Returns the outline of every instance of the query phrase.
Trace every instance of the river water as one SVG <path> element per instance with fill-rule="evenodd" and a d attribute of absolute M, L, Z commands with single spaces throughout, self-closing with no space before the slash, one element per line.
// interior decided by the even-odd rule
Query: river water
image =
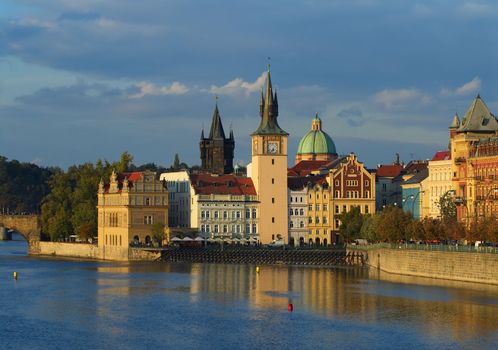
<path fill-rule="evenodd" d="M 14 241 L 0 243 L 0 349 L 290 349 L 498 349 L 498 287 L 391 276 L 373 276 L 364 270 L 261 266 L 260 273 L 256 274 L 254 266 L 237 265 L 146 263 L 115 263 L 27 257 L 27 244 L 16 235 Z M 289 302 L 293 304 L 294 312 L 287 311 Z M 18 271 L 18 280 L 13 279 L 13 271 Z"/>

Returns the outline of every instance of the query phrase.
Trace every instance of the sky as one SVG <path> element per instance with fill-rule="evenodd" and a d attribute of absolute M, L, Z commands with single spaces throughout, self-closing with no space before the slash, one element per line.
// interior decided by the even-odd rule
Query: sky
<path fill-rule="evenodd" d="M 209 130 L 216 96 L 225 131 L 233 128 L 236 142 L 235 161 L 245 164 L 250 161 L 250 135 L 259 125 L 259 93 L 264 85 L 269 56 L 273 85 L 279 93 L 279 125 L 289 133 L 289 165 L 293 162 L 299 140 L 310 128 L 315 112 L 321 117 L 323 129 L 333 138 L 339 155 L 353 152 L 369 167 L 392 162 L 398 152 L 403 161 L 431 158 L 436 151 L 447 149 L 448 128 L 455 112 L 462 116 L 479 92 L 493 114 L 498 114 L 498 5 L 497 1 L 311 0 L 235 1 L 145 0 L 1 0 L 0 5 L 0 155 L 45 166 L 68 166 L 98 159 L 117 160 L 123 151 L 131 152 L 137 164 L 152 162 L 166 166 L 172 164 L 176 152 L 189 165 L 200 164 L 199 137 L 203 127 Z"/>

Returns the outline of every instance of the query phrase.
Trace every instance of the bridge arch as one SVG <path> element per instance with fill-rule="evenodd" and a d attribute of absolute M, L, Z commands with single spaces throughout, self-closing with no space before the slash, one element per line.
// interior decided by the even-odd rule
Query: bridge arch
<path fill-rule="evenodd" d="M 19 233 L 25 238 L 29 245 L 29 249 L 30 253 L 35 249 L 37 249 L 41 234 L 41 223 L 39 215 L 4 215 L 0 214 L 0 226 L 4 226 L 6 229 L 10 229 L 14 230 Z"/>

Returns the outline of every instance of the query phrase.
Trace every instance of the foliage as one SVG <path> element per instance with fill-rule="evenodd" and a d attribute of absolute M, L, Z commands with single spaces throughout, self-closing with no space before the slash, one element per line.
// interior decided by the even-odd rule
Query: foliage
<path fill-rule="evenodd" d="M 457 219 L 457 212 L 456 205 L 450 192 L 446 192 L 443 196 L 440 197 L 439 202 L 440 211 L 442 220 L 445 221 L 456 221 Z"/>
<path fill-rule="evenodd" d="M 165 238 L 165 234 L 164 229 L 165 225 L 161 223 L 155 223 L 152 227 L 151 232 L 152 236 L 156 242 L 160 245 L 162 244 L 162 242 Z"/>
<path fill-rule="evenodd" d="M 363 216 L 363 224 L 361 228 L 360 233 L 361 238 L 365 239 L 370 242 L 376 242 L 380 241 L 380 236 L 377 229 L 379 216 L 378 214 L 368 214 Z"/>
<path fill-rule="evenodd" d="M 409 233 L 407 229 L 408 225 L 412 220 L 411 214 L 405 213 L 402 209 L 395 206 L 387 206 L 380 214 L 377 223 L 377 230 L 381 240 L 386 241 L 391 241 L 404 240 L 409 239 Z"/>
<path fill-rule="evenodd" d="M 45 168 L 29 163 L 22 163 L 16 160 L 7 161 L 7 158 L 0 156 L 0 212 L 7 212 L 16 214 L 23 213 L 38 213 L 40 209 L 40 205 L 43 197 L 49 193 L 49 182 L 52 174 L 61 171 L 56 168 Z"/>
<path fill-rule="evenodd" d="M 360 233 L 363 223 L 363 216 L 360 211 L 360 207 L 355 206 L 351 208 L 348 212 L 344 213 L 340 216 L 341 224 L 339 228 L 339 232 L 345 242 L 348 242 L 353 239 L 360 237 Z"/>

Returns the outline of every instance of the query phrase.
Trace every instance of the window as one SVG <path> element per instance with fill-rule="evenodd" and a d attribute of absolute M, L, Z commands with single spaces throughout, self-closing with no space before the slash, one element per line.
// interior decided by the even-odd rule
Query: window
<path fill-rule="evenodd" d="M 250 219 L 251 213 L 249 208 L 246 208 L 245 211 L 245 217 L 246 219 Z"/>
<path fill-rule="evenodd" d="M 219 218 L 219 212 L 218 211 L 214 211 L 214 218 L 217 219 Z"/>
<path fill-rule="evenodd" d="M 368 214 L 369 212 L 369 206 L 367 205 L 365 205 L 365 214 Z"/>
<path fill-rule="evenodd" d="M 338 229 L 339 229 L 340 225 L 339 221 L 337 218 L 335 221 L 335 228 Z"/>
<path fill-rule="evenodd" d="M 339 186 L 339 180 L 336 180 L 335 182 L 335 186 Z"/>
<path fill-rule="evenodd" d="M 153 223 L 153 217 L 150 215 L 146 215 L 148 216 L 144 216 L 144 225 L 152 225 Z"/>
<path fill-rule="evenodd" d="M 290 219 L 289 224 L 290 228 L 293 228 L 294 227 L 292 219 L 291 221 Z"/>
<path fill-rule="evenodd" d="M 205 225 L 201 225 L 201 232 L 203 232 L 204 234 L 205 230 Z"/>
<path fill-rule="evenodd" d="M 293 214 L 293 209 L 290 209 L 289 211 L 289 215 L 292 216 Z"/>
<path fill-rule="evenodd" d="M 346 205 L 343 205 L 342 210 L 343 214 L 344 213 L 348 210 L 347 209 Z"/>
<path fill-rule="evenodd" d="M 273 196 L 272 198 L 272 204 L 276 203 L 275 202 L 275 198 Z"/>
<path fill-rule="evenodd" d="M 313 210 L 313 205 L 311 204 L 309 204 L 308 210 L 311 211 Z"/>
<path fill-rule="evenodd" d="M 216 224 L 214 226 L 214 233 L 219 233 L 219 226 L 220 225 Z"/>
<path fill-rule="evenodd" d="M 144 204 L 147 206 L 151 205 L 151 202 L 149 197 L 145 197 L 144 200 Z"/>
<path fill-rule="evenodd" d="M 252 226 L 252 233 L 255 234 L 257 233 L 257 229 L 256 226 L 257 228 L 256 224 L 253 223 Z"/>
<path fill-rule="evenodd" d="M 302 217 L 304 214 L 304 210 L 302 207 L 299 212 Z"/>
<path fill-rule="evenodd" d="M 327 217 L 325 216 L 323 216 L 322 220 L 323 224 L 327 224 Z"/>
<path fill-rule="evenodd" d="M 210 212 L 208 211 L 205 212 L 206 216 L 206 219 L 209 219 L 210 217 Z"/>
<path fill-rule="evenodd" d="M 365 191 L 364 196 L 364 198 L 369 198 L 369 191 Z"/>
<path fill-rule="evenodd" d="M 301 196 L 300 198 L 300 202 L 302 203 L 303 202 L 303 198 Z"/>
<path fill-rule="evenodd" d="M 320 219 L 317 215 L 315 218 L 315 223 L 319 224 L 320 223 Z"/>
<path fill-rule="evenodd" d="M 271 179 L 272 183 L 273 185 L 274 183 L 274 178 Z M 291 197 L 291 199 L 292 199 L 292 198 Z"/>
<path fill-rule="evenodd" d="M 241 232 L 241 228 L 239 224 L 237 224 L 236 227 L 236 232 L 235 233 L 239 234 Z"/>
<path fill-rule="evenodd" d="M 369 181 L 367 180 L 365 180 L 365 186 L 369 186 Z"/>
<path fill-rule="evenodd" d="M 206 233 L 210 233 L 210 225 L 206 225 L 205 227 L 206 229 Z"/>
<path fill-rule="evenodd" d="M 290 201 L 292 204 L 293 200 L 292 195 L 290 198 Z"/>
<path fill-rule="evenodd" d="M 335 213 L 338 214 L 339 214 L 339 206 L 337 205 L 335 205 Z"/>
<path fill-rule="evenodd" d="M 241 218 L 241 212 L 240 211 L 236 211 L 236 218 L 239 219 Z"/>
<path fill-rule="evenodd" d="M 250 224 L 245 224 L 245 233 L 250 233 Z"/>
<path fill-rule="evenodd" d="M 315 232 L 317 236 L 318 235 L 320 234 L 320 230 L 317 229 Z"/>
<path fill-rule="evenodd" d="M 274 159 L 271 160 L 272 165 L 274 165 Z"/>
<path fill-rule="evenodd" d="M 336 189 L 335 193 L 335 197 L 338 198 L 340 197 L 340 191 L 337 191 Z"/>
<path fill-rule="evenodd" d="M 294 210 L 294 215 L 299 215 L 299 212 L 297 208 Z"/>
<path fill-rule="evenodd" d="M 382 185 L 382 191 L 386 191 L 387 190 L 387 186 L 384 182 Z"/>
<path fill-rule="evenodd" d="M 304 228 L 304 221 L 300 221 L 299 227 L 302 228 Z"/>
<path fill-rule="evenodd" d="M 327 204 L 323 204 L 323 211 L 327 211 Z"/>
<path fill-rule="evenodd" d="M 255 219 L 256 217 L 256 210 L 254 207 L 252 210 L 252 218 Z"/>
<path fill-rule="evenodd" d="M 226 219 L 228 218 L 228 212 L 227 211 L 223 211 L 223 218 Z"/>
<path fill-rule="evenodd" d="M 276 218 L 272 217 L 272 223 L 275 223 L 275 219 Z"/>
<path fill-rule="evenodd" d="M 311 224 L 312 223 L 312 219 L 311 215 L 308 219 L 308 223 Z"/>
<path fill-rule="evenodd" d="M 317 208 L 314 210 L 319 211 L 320 211 L 320 204 L 316 204 L 315 208 Z"/>

